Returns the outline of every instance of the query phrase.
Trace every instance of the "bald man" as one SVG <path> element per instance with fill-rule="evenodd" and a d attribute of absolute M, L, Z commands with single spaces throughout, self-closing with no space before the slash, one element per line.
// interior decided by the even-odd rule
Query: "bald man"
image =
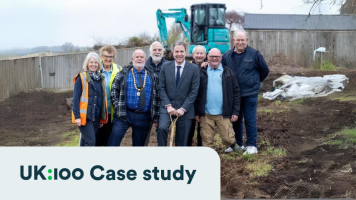
<path fill-rule="evenodd" d="M 242 151 L 242 148 L 236 144 L 232 127 L 232 122 L 237 121 L 240 108 L 240 92 L 236 77 L 232 70 L 221 64 L 221 53 L 219 49 L 214 48 L 209 51 L 208 57 L 209 65 L 205 68 L 200 68 L 200 85 L 198 94 L 195 105 L 198 105 L 195 119 L 200 123 L 203 146 L 213 147 L 215 131 L 215 124 L 223 143 L 227 147 L 231 147 L 234 151 L 238 152 Z"/>

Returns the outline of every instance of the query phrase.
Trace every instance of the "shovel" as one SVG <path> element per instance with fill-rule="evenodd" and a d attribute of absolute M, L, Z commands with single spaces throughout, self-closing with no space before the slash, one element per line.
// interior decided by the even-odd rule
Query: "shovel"
<path fill-rule="evenodd" d="M 172 115 L 170 115 L 171 124 L 170 135 L 169 146 L 172 147 L 174 146 L 175 137 L 176 129 L 176 123 L 178 119 L 178 117 L 177 117 L 174 119 L 172 119 Z"/>

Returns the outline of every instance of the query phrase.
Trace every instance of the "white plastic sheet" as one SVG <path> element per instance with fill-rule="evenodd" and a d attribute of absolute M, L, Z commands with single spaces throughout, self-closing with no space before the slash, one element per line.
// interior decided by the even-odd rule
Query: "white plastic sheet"
<path fill-rule="evenodd" d="M 292 100 L 305 98 L 326 96 L 334 92 L 339 92 L 343 90 L 345 86 L 349 79 L 344 75 L 338 74 L 333 75 L 326 75 L 322 77 L 303 77 L 297 76 L 293 77 L 288 75 L 284 75 L 277 79 L 273 83 L 273 87 L 277 89 L 271 92 L 267 92 L 263 94 L 263 98 L 271 100 L 278 99 L 290 101 Z"/>

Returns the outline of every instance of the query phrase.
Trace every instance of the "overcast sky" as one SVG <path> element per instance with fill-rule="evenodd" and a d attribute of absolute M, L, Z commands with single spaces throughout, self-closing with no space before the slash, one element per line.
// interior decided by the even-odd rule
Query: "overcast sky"
<path fill-rule="evenodd" d="M 180 8 L 186 8 L 190 14 L 189 8 L 192 4 L 203 3 L 225 3 L 228 10 L 235 10 L 239 12 L 252 13 L 295 14 L 308 14 L 310 7 L 303 4 L 303 0 L 263 0 L 261 9 L 261 0 L 227 0 L 223 1 L 209 0 L 156 0 L 152 1 L 144 0 L 30 0 L 0 0 L 0 50 L 18 48 L 30 48 L 38 46 L 50 46 L 61 45 L 67 42 L 71 42 L 75 45 L 80 46 L 91 46 L 95 43 L 93 38 L 101 38 L 114 44 L 127 38 L 145 32 L 152 36 L 158 33 L 155 14 L 157 9 Z M 322 8 L 321 12 L 324 14 L 338 14 L 337 8 L 327 5 Z M 320 12 L 317 9 L 315 13 Z M 169 23 L 173 23 L 170 19 Z"/>

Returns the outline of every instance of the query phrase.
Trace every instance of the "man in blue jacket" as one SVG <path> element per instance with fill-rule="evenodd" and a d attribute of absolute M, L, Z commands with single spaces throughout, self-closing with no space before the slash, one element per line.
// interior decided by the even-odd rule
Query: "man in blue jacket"
<path fill-rule="evenodd" d="M 244 154 L 253 154 L 258 153 L 257 146 L 257 106 L 258 94 L 264 80 L 268 75 L 269 69 L 263 57 L 260 52 L 248 46 L 248 33 L 244 31 L 237 31 L 234 35 L 234 48 L 223 55 L 222 64 L 232 69 L 236 75 L 240 87 L 241 105 L 239 117 L 236 123 L 234 123 L 233 127 L 235 134 L 236 143 L 243 148 L 243 125 L 242 121 L 244 118 L 247 139 L 246 144 L 247 148 Z M 229 147 L 226 151 L 233 151 Z"/>

